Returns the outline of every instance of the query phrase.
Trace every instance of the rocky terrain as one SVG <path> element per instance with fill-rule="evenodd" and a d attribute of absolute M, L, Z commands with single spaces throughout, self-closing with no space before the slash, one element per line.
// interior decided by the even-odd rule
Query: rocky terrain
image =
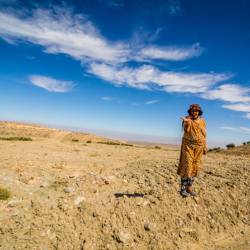
<path fill-rule="evenodd" d="M 194 188 L 199 196 L 183 198 L 179 195 L 179 179 L 176 173 L 180 148 L 170 146 L 134 145 L 114 141 L 88 134 L 76 133 L 42 127 L 29 124 L 20 124 L 0 121 L 0 187 L 10 191 L 10 198 L 0 200 L 0 249 L 35 249 L 39 250 L 62 249 L 167 249 L 250 249 L 250 144 L 235 149 L 208 153 L 204 158 L 204 163 L 194 184 Z"/>

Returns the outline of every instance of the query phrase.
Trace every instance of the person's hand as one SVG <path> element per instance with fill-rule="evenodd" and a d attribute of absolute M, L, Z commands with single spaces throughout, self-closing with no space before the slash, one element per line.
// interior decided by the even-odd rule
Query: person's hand
<path fill-rule="evenodd" d="M 187 123 L 191 122 L 191 119 L 190 118 L 180 117 L 180 119 L 181 119 L 185 122 L 189 122 Z"/>

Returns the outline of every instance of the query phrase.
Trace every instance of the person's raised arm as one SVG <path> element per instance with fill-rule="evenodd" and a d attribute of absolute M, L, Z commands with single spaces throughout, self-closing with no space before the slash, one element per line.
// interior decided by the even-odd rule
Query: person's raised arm
<path fill-rule="evenodd" d="M 184 130 L 185 132 L 189 132 L 191 123 L 192 120 L 188 117 L 180 117 L 181 120 L 182 118 Z"/>

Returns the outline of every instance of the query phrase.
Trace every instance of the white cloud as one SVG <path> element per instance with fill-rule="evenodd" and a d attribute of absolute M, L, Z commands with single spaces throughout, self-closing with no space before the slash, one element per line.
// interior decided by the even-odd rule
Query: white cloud
<path fill-rule="evenodd" d="M 167 72 L 161 71 L 156 68 L 152 66 L 147 65 L 143 65 L 137 68 L 122 67 L 118 67 L 112 66 L 106 64 L 102 64 L 92 63 L 90 65 L 89 72 L 107 81 L 112 82 L 117 85 L 125 85 L 141 89 L 151 89 L 155 87 L 159 88 L 168 92 L 178 92 L 197 93 L 201 93 L 208 90 L 208 88 L 219 82 L 229 79 L 232 76 L 228 74 L 202 73 L 190 73 Z"/>
<path fill-rule="evenodd" d="M 231 131 L 243 133 L 250 134 L 250 128 L 244 127 L 242 127 L 242 126 L 238 128 L 227 126 L 223 126 L 219 128 L 227 130 L 230 130 Z"/>
<path fill-rule="evenodd" d="M 236 104 L 226 104 L 221 107 L 223 107 L 230 110 L 245 112 L 250 112 L 250 104 L 244 103 L 238 103 Z"/>
<path fill-rule="evenodd" d="M 241 130 L 249 134 L 250 134 L 250 128 L 244 127 L 240 127 Z"/>
<path fill-rule="evenodd" d="M 209 90 L 201 96 L 204 98 L 212 100 L 217 99 L 230 102 L 250 102 L 250 88 L 245 88 L 235 84 L 225 84 L 213 89 Z"/>
<path fill-rule="evenodd" d="M 154 104 L 159 103 L 159 100 L 152 100 L 145 102 L 146 105 L 150 105 Z"/>
<path fill-rule="evenodd" d="M 219 86 L 216 88 L 207 90 L 207 91 L 201 94 L 201 97 L 206 98 L 204 99 L 214 100 L 216 99 L 232 103 L 230 104 L 226 104 L 222 105 L 222 107 L 230 110 L 242 112 L 250 112 L 250 88 L 243 87 L 239 85 L 233 84 L 226 84 Z M 250 113 L 247 113 L 244 117 L 248 119 L 250 119 Z"/>
<path fill-rule="evenodd" d="M 59 92 L 63 93 L 64 92 L 68 92 L 72 90 L 74 86 L 73 82 L 69 81 L 64 81 L 55 79 L 50 77 L 37 75 L 33 75 L 29 76 L 30 83 L 38 87 L 45 89 L 50 92 Z"/>
<path fill-rule="evenodd" d="M 139 53 L 137 57 L 137 61 L 138 60 L 157 59 L 173 61 L 180 61 L 192 58 L 192 57 L 196 57 L 200 56 L 202 52 L 202 48 L 200 47 L 199 43 L 197 43 L 190 47 L 185 47 L 187 48 L 168 46 L 170 47 L 163 47 L 151 46 L 143 48 Z"/>
<path fill-rule="evenodd" d="M 172 60 L 176 61 L 188 59 L 200 55 L 202 50 L 198 43 L 189 48 L 167 47 L 158 47 L 154 46 L 146 47 L 137 54 L 137 48 L 130 47 L 124 42 L 113 42 L 109 41 L 103 37 L 95 26 L 82 15 L 74 15 L 68 10 L 61 8 L 55 8 L 51 10 L 36 9 L 30 17 L 26 18 L 19 14 L 0 12 L 0 36 L 8 42 L 13 44 L 17 41 L 26 41 L 43 46 L 45 48 L 45 52 L 49 53 L 58 54 L 62 53 L 70 56 L 77 60 L 85 62 L 94 61 L 109 63 L 122 63 L 131 60 L 140 60 L 155 59 Z"/>
<path fill-rule="evenodd" d="M 74 16 L 67 10 L 58 8 L 53 11 L 38 9 L 34 12 L 32 16 L 28 18 L 24 18 L 11 13 L 0 12 L 0 36 L 8 41 L 22 40 L 43 46 L 47 53 L 54 53 L 56 54 L 61 53 L 66 54 L 78 60 L 85 61 L 99 61 L 111 63 L 126 61 L 128 52 L 126 46 L 121 43 L 113 43 L 108 41 L 100 35 L 99 31 L 94 27 L 92 23 L 88 21 L 82 16 Z"/>
<path fill-rule="evenodd" d="M 223 127 L 219 127 L 222 129 L 234 131 L 238 131 L 238 129 L 233 127 L 227 126 L 221 126 Z"/>

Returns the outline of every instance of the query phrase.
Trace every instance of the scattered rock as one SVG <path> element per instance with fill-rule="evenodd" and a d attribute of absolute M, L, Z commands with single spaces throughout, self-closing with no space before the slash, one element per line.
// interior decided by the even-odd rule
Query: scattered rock
<path fill-rule="evenodd" d="M 107 185 L 111 183 L 110 182 L 108 179 L 104 179 L 104 183 Z"/>
<path fill-rule="evenodd" d="M 184 238 L 186 234 L 183 232 L 179 232 L 179 236 L 180 238 Z"/>
<path fill-rule="evenodd" d="M 7 207 L 12 207 L 10 208 L 15 207 L 20 203 L 20 200 L 14 199 L 12 200 L 11 200 L 7 203 Z"/>
<path fill-rule="evenodd" d="M 118 241 L 116 242 L 122 243 L 126 243 L 128 242 L 130 238 L 130 234 L 124 231 L 117 231 L 119 232 L 115 233 L 114 238 Z"/>
<path fill-rule="evenodd" d="M 47 232 L 46 232 L 49 239 L 52 240 L 56 238 L 56 234 L 55 233 L 50 230 L 52 229 L 48 229 Z"/>
<path fill-rule="evenodd" d="M 185 227 L 181 229 L 182 232 L 187 233 L 193 232 L 195 230 L 192 228 Z"/>
<path fill-rule="evenodd" d="M 40 184 L 41 189 L 42 188 L 48 188 L 50 185 L 50 183 L 46 181 Z"/>
<path fill-rule="evenodd" d="M 64 190 L 65 193 L 70 193 L 74 192 L 74 188 L 72 187 L 65 187 Z"/>
<path fill-rule="evenodd" d="M 85 201 L 85 197 L 83 196 L 77 196 L 74 201 L 75 205 L 77 205 L 77 206 L 84 201 Z"/>
<path fill-rule="evenodd" d="M 98 217 L 98 214 L 95 212 L 93 212 L 92 216 L 93 214 L 93 217 Z"/>
<path fill-rule="evenodd" d="M 151 231 L 155 229 L 156 227 L 157 226 L 153 223 L 145 223 L 144 225 L 144 229 L 147 231 Z"/>

